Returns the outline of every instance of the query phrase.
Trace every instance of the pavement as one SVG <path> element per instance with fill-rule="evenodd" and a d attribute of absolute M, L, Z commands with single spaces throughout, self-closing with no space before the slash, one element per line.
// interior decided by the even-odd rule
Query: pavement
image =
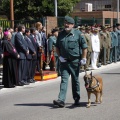
<path fill-rule="evenodd" d="M 0 85 L 0 91 L 4 93 L 7 92 L 11 92 L 15 90 L 15 91 L 19 90 L 23 88 L 23 89 L 27 87 L 28 89 L 30 87 L 41 86 L 45 84 L 51 84 L 57 81 L 60 81 L 61 79 L 61 77 L 56 78 L 58 79 L 52 79 L 45 81 L 38 81 L 34 83 L 30 83 L 29 85 L 19 86 L 14 87 L 16 88 L 4 88 L 3 85 Z M 101 72 L 106 69 L 107 70 L 113 69 L 119 66 L 120 66 L 120 62 L 116 62 L 118 63 L 112 63 L 107 65 L 103 65 L 96 70 L 90 70 L 86 72 L 89 73 L 92 71 L 95 75 L 95 73 Z M 82 72 L 81 71 L 80 76 L 82 76 L 86 73 L 84 72 Z M 3 81 L 1 80 L 0 80 L 1 83 Z"/>
<path fill-rule="evenodd" d="M 71 79 L 69 79 L 67 94 L 65 103 L 66 103 L 64 108 L 58 108 L 53 105 L 53 99 L 57 99 L 59 91 L 60 83 L 61 78 L 59 77 L 56 79 L 46 81 L 42 81 L 38 82 L 25 86 L 22 87 L 18 86 L 14 88 L 2 88 L 0 91 L 0 120 L 120 120 L 120 91 L 119 93 L 120 87 L 120 62 L 116 63 L 113 63 L 106 66 L 103 66 L 97 70 L 93 70 L 93 75 L 97 75 L 96 74 L 100 75 L 103 79 L 103 100 L 102 104 L 94 104 L 95 98 L 94 94 L 91 97 L 92 104 L 90 108 L 86 108 L 87 100 L 87 94 L 86 90 L 84 86 L 84 82 L 83 77 L 85 73 L 84 72 L 80 73 L 80 94 L 81 92 L 80 106 L 76 107 L 72 105 L 74 101 L 72 97 L 71 86 Z M 87 72 L 90 73 L 91 71 Z"/>

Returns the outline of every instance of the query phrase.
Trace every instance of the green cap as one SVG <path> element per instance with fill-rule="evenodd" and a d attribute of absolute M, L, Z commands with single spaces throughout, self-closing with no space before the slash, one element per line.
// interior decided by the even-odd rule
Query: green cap
<path fill-rule="evenodd" d="M 84 28 L 87 30 L 91 30 L 91 28 L 92 27 L 88 26 Z"/>
<path fill-rule="evenodd" d="M 74 24 L 75 22 L 73 18 L 68 16 L 65 16 L 65 21 L 69 23 Z"/>
<path fill-rule="evenodd" d="M 104 30 L 108 28 L 106 26 L 102 26 L 101 29 Z"/>

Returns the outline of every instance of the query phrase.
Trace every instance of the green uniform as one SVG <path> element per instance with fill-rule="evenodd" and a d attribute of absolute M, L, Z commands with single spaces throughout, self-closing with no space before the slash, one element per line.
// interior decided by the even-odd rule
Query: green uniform
<path fill-rule="evenodd" d="M 48 49 L 49 55 L 50 55 L 53 49 L 53 45 L 55 48 L 57 39 L 55 36 L 50 36 L 48 40 Z M 58 73 L 59 76 L 60 74 L 60 68 L 59 70 L 60 64 L 60 60 L 59 62 L 58 56 L 54 47 L 55 52 L 54 50 L 54 53 L 56 65 L 56 70 Z M 54 65 L 52 64 L 54 64 L 51 60 L 50 67 L 51 71 L 52 70 Z"/>
<path fill-rule="evenodd" d="M 111 38 L 111 45 L 110 58 L 110 62 L 114 62 L 115 61 L 115 48 L 116 50 L 117 51 L 118 43 L 118 38 L 117 33 L 113 31 L 114 32 L 110 32 Z M 116 55 L 117 53 L 116 51 Z"/>
<path fill-rule="evenodd" d="M 120 62 L 120 30 L 117 30 L 116 33 L 117 33 L 118 41 L 118 53 L 117 51 L 118 55 L 118 59 Z"/>
<path fill-rule="evenodd" d="M 61 72 L 61 79 L 60 92 L 58 98 L 60 100 L 64 102 L 66 98 L 66 94 L 67 90 L 69 76 L 71 75 L 72 81 L 72 91 L 74 100 L 79 100 L 80 98 L 80 92 L 79 77 L 78 79 L 79 75 L 79 62 L 81 58 L 82 50 L 83 49 L 87 48 L 87 47 L 84 37 L 79 30 L 73 29 L 72 29 L 70 33 L 68 33 L 64 30 L 59 33 L 56 45 L 57 48 L 59 49 L 60 55 L 61 56 L 64 58 L 66 58 L 67 62 L 61 62 L 60 70 Z"/>
<path fill-rule="evenodd" d="M 88 68 L 90 64 L 91 58 L 92 46 L 91 37 L 91 33 L 87 34 L 89 33 L 85 33 L 85 37 L 88 48 L 87 49 L 87 62 L 86 67 Z"/>
<path fill-rule="evenodd" d="M 101 38 L 101 44 L 102 52 L 101 50 L 102 55 L 101 53 L 102 64 L 103 62 L 103 58 L 104 56 L 103 57 L 104 53 L 104 47 L 106 50 L 106 57 L 107 63 L 109 61 L 110 57 L 110 53 L 111 41 L 111 37 L 109 32 L 100 32 Z"/>

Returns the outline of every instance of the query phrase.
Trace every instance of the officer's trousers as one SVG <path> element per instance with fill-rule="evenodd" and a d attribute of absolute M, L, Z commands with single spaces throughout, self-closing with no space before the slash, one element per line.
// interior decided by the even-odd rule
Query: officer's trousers
<path fill-rule="evenodd" d="M 94 50 L 91 54 L 91 68 L 96 69 L 97 67 L 97 63 L 99 52 L 94 52 Z"/>
<path fill-rule="evenodd" d="M 79 75 L 79 70 L 80 68 L 78 63 L 76 62 L 77 63 L 68 62 L 70 63 L 66 62 L 65 63 L 61 63 L 60 69 L 61 73 L 61 77 L 60 92 L 58 98 L 58 100 L 60 100 L 64 102 L 66 98 L 67 89 L 68 85 L 69 76 L 71 75 L 72 90 L 73 98 L 75 100 L 79 100 L 80 98 L 80 90 Z"/>
<path fill-rule="evenodd" d="M 117 50 L 118 52 L 117 51 L 118 57 L 118 61 L 120 61 L 120 45 L 119 45 Z"/>

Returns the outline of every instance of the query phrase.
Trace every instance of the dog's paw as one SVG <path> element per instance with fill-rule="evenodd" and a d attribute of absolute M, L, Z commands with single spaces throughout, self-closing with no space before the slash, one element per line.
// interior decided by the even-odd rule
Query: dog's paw
<path fill-rule="evenodd" d="M 95 104 L 99 104 L 99 101 L 95 101 Z"/>
<path fill-rule="evenodd" d="M 86 108 L 90 108 L 91 105 L 89 104 L 87 104 Z"/>

